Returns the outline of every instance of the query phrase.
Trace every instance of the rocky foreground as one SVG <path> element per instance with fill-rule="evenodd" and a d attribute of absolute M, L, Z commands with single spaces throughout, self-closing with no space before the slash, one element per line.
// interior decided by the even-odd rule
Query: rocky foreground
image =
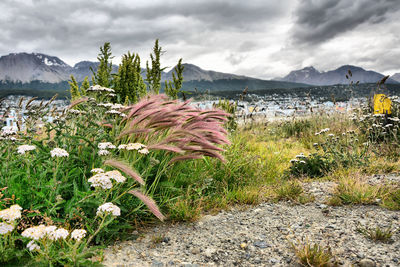
<path fill-rule="evenodd" d="M 287 202 L 273 203 L 264 203 L 246 210 L 235 208 L 229 211 L 224 211 L 216 215 L 207 215 L 197 222 L 191 223 L 182 223 L 173 225 L 166 223 L 136 234 L 137 239 L 119 243 L 105 250 L 103 263 L 107 266 L 238 266 L 298 266 L 292 243 L 296 245 L 308 241 L 330 246 L 340 266 L 400 266 L 400 212 L 387 210 L 377 206 L 355 206 L 331 207 L 323 204 L 336 184 L 332 182 L 315 182 L 305 185 L 305 190 L 314 195 L 316 200 L 305 205 L 293 205 Z M 394 231 L 390 242 L 386 243 L 372 241 L 357 231 L 360 226 L 390 228 Z M 370 182 L 379 181 L 380 177 L 375 175 Z"/>

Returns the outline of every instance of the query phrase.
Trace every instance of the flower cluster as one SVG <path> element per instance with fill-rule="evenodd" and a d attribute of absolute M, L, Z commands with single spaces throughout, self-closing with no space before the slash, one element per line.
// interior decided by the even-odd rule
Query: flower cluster
<path fill-rule="evenodd" d="M 32 239 L 27 245 L 28 250 L 32 252 L 32 251 L 36 251 L 34 250 L 38 251 L 40 250 L 40 246 L 36 244 Z"/>
<path fill-rule="evenodd" d="M 137 150 L 139 153 L 144 154 L 148 154 L 149 152 L 149 151 L 145 145 L 140 143 L 129 143 L 127 144 L 123 144 L 118 146 L 118 149 L 121 150 L 129 150 L 127 151 L 133 150 Z"/>
<path fill-rule="evenodd" d="M 77 241 L 81 241 L 81 239 L 83 239 L 86 235 L 86 230 L 82 229 L 76 229 L 71 232 L 71 238 L 77 240 Z"/>
<path fill-rule="evenodd" d="M 3 235 L 7 234 L 8 233 L 13 231 L 14 227 L 14 225 L 2 222 L 0 224 L 0 234 Z"/>
<path fill-rule="evenodd" d="M 97 92 L 109 92 L 113 93 L 116 91 L 110 88 L 103 87 L 99 85 L 95 85 L 90 87 L 85 91 L 90 92 L 90 91 Z"/>
<path fill-rule="evenodd" d="M 320 131 L 314 134 L 316 135 L 316 136 L 327 132 L 331 129 L 327 128 L 324 128 L 326 129 L 323 129 Z"/>
<path fill-rule="evenodd" d="M 112 180 L 113 180 L 118 183 L 122 183 L 126 181 L 126 177 L 123 176 L 119 171 L 115 170 L 113 171 L 104 172 L 99 172 L 90 178 L 88 180 L 92 187 L 100 187 L 103 189 L 111 189 L 112 187 Z M 97 171 L 103 169 L 93 169 Z"/>
<path fill-rule="evenodd" d="M 15 135 L 17 132 L 17 127 L 15 126 L 4 126 L 2 129 L 2 135 L 4 136 Z"/>
<path fill-rule="evenodd" d="M 51 157 L 68 157 L 69 155 L 69 154 L 66 150 L 59 148 L 55 148 L 49 153 L 51 153 Z"/>
<path fill-rule="evenodd" d="M 25 154 L 25 152 L 35 150 L 36 148 L 36 146 L 34 145 L 22 145 L 17 148 L 17 153 L 21 154 Z"/>
<path fill-rule="evenodd" d="M 22 208 L 19 205 L 15 204 L 17 205 L 12 205 L 10 208 L 6 209 L 0 211 L 0 219 L 1 219 L 10 223 L 14 222 L 17 219 L 21 218 L 21 212 Z"/>
<path fill-rule="evenodd" d="M 111 154 L 110 153 L 107 149 L 114 149 L 117 147 L 110 142 L 103 142 L 98 144 L 98 148 L 101 150 L 98 151 L 98 155 L 102 156 L 107 155 Z"/>
<path fill-rule="evenodd" d="M 99 216 L 101 216 L 105 214 L 110 214 L 114 216 L 120 216 L 120 209 L 119 207 L 115 205 L 110 202 L 108 202 L 98 207 L 96 215 Z"/>

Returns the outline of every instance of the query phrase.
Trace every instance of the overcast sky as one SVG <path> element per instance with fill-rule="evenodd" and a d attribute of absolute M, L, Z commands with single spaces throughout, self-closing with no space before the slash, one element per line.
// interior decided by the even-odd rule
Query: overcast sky
<path fill-rule="evenodd" d="M 388 74 L 400 72 L 400 0 L 282 0 L 277 1 L 261 0 L 155 0 L 72 0 L 68 1 L 46 0 L 1 0 L 0 5 L 0 56 L 15 52 L 40 52 L 59 57 L 67 63 L 73 65 L 82 60 L 96 60 L 100 45 L 107 41 L 111 42 L 115 63 L 119 63 L 120 56 L 128 51 L 139 53 L 143 62 L 147 60 L 155 39 L 159 39 L 165 53 L 162 59 L 163 66 L 174 66 L 181 56 L 184 62 L 196 64 L 204 69 L 240 74 L 261 78 L 272 78 L 286 75 L 289 71 L 312 65 L 322 71 L 330 70 L 345 64 L 356 65 Z"/>

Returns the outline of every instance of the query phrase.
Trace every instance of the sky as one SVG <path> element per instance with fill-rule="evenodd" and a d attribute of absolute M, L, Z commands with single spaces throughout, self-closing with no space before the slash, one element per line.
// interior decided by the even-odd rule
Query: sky
<path fill-rule="evenodd" d="M 143 63 L 148 59 L 155 40 L 158 39 L 163 50 L 162 65 L 166 67 L 173 67 L 181 57 L 185 63 L 192 63 L 204 69 L 250 76 L 265 79 L 286 76 L 291 71 L 312 65 L 320 71 L 328 71 L 346 64 L 355 65 L 389 75 L 400 71 L 400 0 L 245 0 L 105 0 L 71 0 L 67 1 L 47 0 L 1 0 L 0 5 L 0 55 L 21 52 L 39 52 L 58 57 L 72 66 L 79 61 L 88 60 L 95 61 L 101 45 L 105 42 L 110 42 L 114 56 L 113 63 L 119 64 L 121 55 L 129 51 L 140 54 Z"/>

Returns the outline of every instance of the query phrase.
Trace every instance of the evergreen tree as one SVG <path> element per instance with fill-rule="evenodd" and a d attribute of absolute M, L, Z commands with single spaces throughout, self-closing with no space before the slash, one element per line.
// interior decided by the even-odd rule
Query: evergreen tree
<path fill-rule="evenodd" d="M 182 59 L 180 59 L 174 69 L 174 71 L 172 74 L 173 77 L 173 81 L 165 81 L 165 93 L 170 97 L 173 99 L 177 99 L 181 88 L 182 88 L 184 67 L 182 64 Z"/>
<path fill-rule="evenodd" d="M 141 75 L 140 58 L 138 54 L 132 54 L 129 52 L 122 56 L 122 60 L 118 70 L 118 74 L 115 75 L 113 80 L 114 84 L 114 88 L 119 95 L 121 100 L 128 98 L 130 102 L 136 103 L 139 99 L 141 97 L 145 96 L 147 92 L 146 86 Z"/>
<path fill-rule="evenodd" d="M 112 78 L 111 74 L 112 70 L 112 59 L 113 57 L 111 51 L 111 47 L 109 42 L 107 42 L 101 47 L 100 48 L 100 53 L 99 53 L 97 58 L 99 61 L 99 65 L 97 70 L 97 74 L 92 68 L 91 70 L 93 74 L 93 79 L 94 83 L 92 84 L 97 84 L 101 86 L 108 87 L 110 87 Z"/>
<path fill-rule="evenodd" d="M 161 68 L 160 59 L 160 58 L 162 54 L 162 49 L 159 45 L 159 41 L 157 38 L 153 49 L 153 54 L 150 54 L 151 64 L 151 69 L 147 60 L 146 64 L 147 74 L 146 81 L 147 81 L 151 91 L 156 94 L 159 94 L 159 92 L 161 88 L 161 77 L 162 71 L 166 68 Z"/>
<path fill-rule="evenodd" d="M 86 95 L 86 90 L 90 87 L 90 83 L 88 79 L 88 77 L 87 75 L 84 79 L 80 88 L 81 94 L 82 96 Z"/>
<path fill-rule="evenodd" d="M 70 85 L 70 89 L 71 99 L 74 100 L 78 98 L 80 98 L 79 86 L 74 76 L 72 74 L 70 77 L 71 81 L 68 81 L 69 85 Z"/>

